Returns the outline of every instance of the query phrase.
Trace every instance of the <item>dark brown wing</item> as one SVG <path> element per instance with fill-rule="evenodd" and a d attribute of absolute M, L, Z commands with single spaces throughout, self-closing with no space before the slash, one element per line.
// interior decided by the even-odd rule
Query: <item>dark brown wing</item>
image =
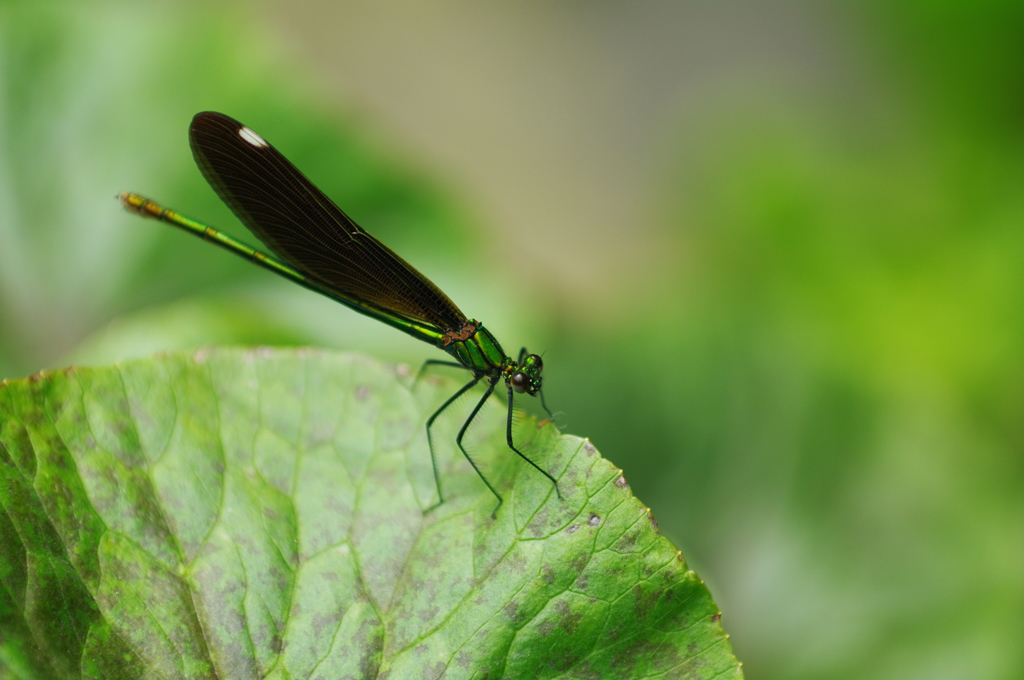
<path fill-rule="evenodd" d="M 190 143 L 194 157 L 205 178 L 240 220 L 276 255 L 324 287 L 356 302 L 444 329 L 460 329 L 466 318 L 450 299 L 427 278 L 350 219 L 279 152 L 253 131 L 232 118 L 216 112 L 201 112 L 194 117 L 190 127 Z"/>

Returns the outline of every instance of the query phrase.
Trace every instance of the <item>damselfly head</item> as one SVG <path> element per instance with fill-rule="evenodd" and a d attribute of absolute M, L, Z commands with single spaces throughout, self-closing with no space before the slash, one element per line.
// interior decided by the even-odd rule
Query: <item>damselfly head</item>
<path fill-rule="evenodd" d="M 526 393 L 532 396 L 537 394 L 540 390 L 542 385 L 542 376 L 543 362 L 540 356 L 535 354 L 530 354 L 524 358 L 518 366 L 514 366 L 507 378 L 507 384 L 515 391 L 519 393 Z"/>

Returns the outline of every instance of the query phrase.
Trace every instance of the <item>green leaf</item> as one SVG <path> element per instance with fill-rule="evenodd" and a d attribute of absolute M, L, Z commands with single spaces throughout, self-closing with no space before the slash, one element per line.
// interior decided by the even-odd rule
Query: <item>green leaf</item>
<path fill-rule="evenodd" d="M 423 423 L 455 384 L 428 378 L 410 392 L 408 376 L 362 356 L 305 351 L 205 350 L 191 356 L 173 354 L 96 369 L 71 369 L 3 383 L 0 398 L 0 678 L 441 678 L 542 678 L 741 677 L 709 592 L 630 491 L 620 471 L 601 457 L 587 440 L 560 434 L 552 424 L 521 417 L 514 433 L 525 453 L 560 480 L 561 501 L 551 484 L 504 446 L 502 409 L 484 410 L 468 448 L 506 500 L 493 520 L 494 499 L 453 446 L 438 446 L 446 503 L 424 515 L 436 497 Z M 437 440 L 448 444 L 459 418 L 452 417 Z"/>

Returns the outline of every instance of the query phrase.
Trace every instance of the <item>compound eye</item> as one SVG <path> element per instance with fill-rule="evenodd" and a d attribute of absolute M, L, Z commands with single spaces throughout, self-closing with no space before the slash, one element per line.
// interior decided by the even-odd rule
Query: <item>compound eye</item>
<path fill-rule="evenodd" d="M 543 368 L 543 364 L 542 359 L 539 355 L 531 354 L 527 358 L 526 362 L 534 366 L 539 370 Z"/>
<path fill-rule="evenodd" d="M 530 381 L 524 372 L 515 372 L 509 380 L 511 386 L 513 390 L 519 393 L 522 393 L 526 391 Z"/>

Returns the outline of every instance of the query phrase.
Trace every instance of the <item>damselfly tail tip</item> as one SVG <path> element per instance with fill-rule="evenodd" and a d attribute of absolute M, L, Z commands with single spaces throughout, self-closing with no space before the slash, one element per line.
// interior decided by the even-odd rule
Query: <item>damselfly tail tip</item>
<path fill-rule="evenodd" d="M 139 212 L 139 206 L 144 202 L 138 195 L 126 191 L 122 191 L 115 197 L 123 207 L 134 212 Z"/>
<path fill-rule="evenodd" d="M 162 208 L 148 199 L 132 192 L 123 191 L 118 194 L 117 199 L 124 208 L 131 212 L 147 217 L 158 218 L 162 212 Z"/>

